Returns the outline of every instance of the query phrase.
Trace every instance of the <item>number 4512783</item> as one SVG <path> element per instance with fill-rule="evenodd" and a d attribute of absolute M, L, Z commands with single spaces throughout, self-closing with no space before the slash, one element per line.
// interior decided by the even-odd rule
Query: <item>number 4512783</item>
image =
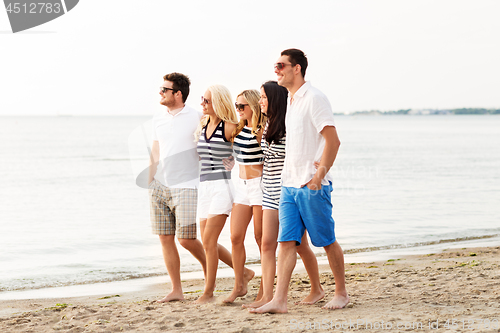
<path fill-rule="evenodd" d="M 24 3 L 23 4 L 19 3 L 9 3 L 6 9 L 9 14 L 12 13 L 17 14 L 21 13 L 25 14 L 29 14 L 48 13 L 46 14 L 56 13 L 56 14 L 60 13 L 62 9 L 60 3 L 32 3 L 28 4 Z"/>

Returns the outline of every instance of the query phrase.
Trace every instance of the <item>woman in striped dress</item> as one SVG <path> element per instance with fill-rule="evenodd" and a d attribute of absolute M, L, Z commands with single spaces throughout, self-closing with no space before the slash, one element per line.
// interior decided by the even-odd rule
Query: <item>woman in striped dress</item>
<path fill-rule="evenodd" d="M 246 253 L 244 243 L 246 231 L 253 216 L 255 237 L 260 253 L 262 230 L 262 198 L 261 179 L 263 167 L 263 152 L 260 144 L 265 118 L 261 113 L 261 109 L 259 104 L 260 94 L 257 90 L 245 90 L 237 96 L 236 106 L 241 120 L 232 135 L 233 147 L 236 154 L 236 161 L 239 167 L 239 177 L 235 182 L 236 192 L 231 217 L 232 262 L 235 275 L 235 284 L 232 292 L 223 302 L 232 303 L 236 298 L 246 295 L 248 282 L 253 278 L 254 272 L 250 270 L 250 274 L 245 274 Z"/>
<path fill-rule="evenodd" d="M 261 288 L 263 292 L 262 297 L 258 297 L 255 302 L 243 306 L 249 308 L 257 308 L 271 301 L 273 294 L 274 279 L 276 272 L 276 253 L 279 228 L 279 216 L 278 212 L 281 189 L 281 173 L 283 168 L 285 156 L 285 117 L 287 105 L 287 89 L 278 85 L 276 81 L 268 81 L 262 85 L 259 102 L 263 113 L 268 117 L 267 125 L 261 142 L 264 155 L 264 164 L 262 180 L 263 188 L 263 212 L 262 235 L 261 263 L 262 271 Z M 317 260 L 308 243 L 305 233 L 300 244 L 297 248 L 297 252 L 301 257 L 311 282 L 311 290 L 309 295 L 299 303 L 303 304 L 313 304 L 324 297 L 324 292 L 320 284 Z"/>
<path fill-rule="evenodd" d="M 219 259 L 232 267 L 231 255 L 228 250 L 218 244 L 218 239 L 227 218 L 231 210 L 233 202 L 233 186 L 231 180 L 231 172 L 226 170 L 223 164 L 223 159 L 229 159 L 232 155 L 231 133 L 236 129 L 237 118 L 230 93 L 226 87 L 219 85 L 210 86 L 202 98 L 201 104 L 204 116 L 201 121 L 196 136 L 198 142 L 197 149 L 201 161 L 200 178 L 200 184 L 198 192 L 198 216 L 200 220 L 200 227 L 201 237 L 206 256 L 207 267 L 205 274 L 205 287 L 203 295 L 195 302 L 199 304 L 209 303 L 215 300 L 213 293 L 215 288 L 215 283 Z M 248 270 L 244 273 L 248 275 L 254 273 Z"/>

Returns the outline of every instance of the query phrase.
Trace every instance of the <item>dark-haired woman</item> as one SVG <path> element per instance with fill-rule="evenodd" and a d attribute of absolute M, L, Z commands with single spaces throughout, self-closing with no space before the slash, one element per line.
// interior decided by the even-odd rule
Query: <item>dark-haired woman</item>
<path fill-rule="evenodd" d="M 262 179 L 263 189 L 263 197 L 262 206 L 263 212 L 261 258 L 262 273 L 261 286 L 263 292 L 262 296 L 250 304 L 243 305 L 248 308 L 257 308 L 271 301 L 273 294 L 274 279 L 276 272 L 276 253 L 279 228 L 279 216 L 278 212 L 281 187 L 281 172 L 283 168 L 285 156 L 285 119 L 287 104 L 287 89 L 279 85 L 274 81 L 268 81 L 261 86 L 260 102 L 262 113 L 267 115 L 268 119 L 261 143 L 264 154 L 264 166 Z M 311 282 L 311 290 L 309 295 L 299 303 L 303 304 L 313 304 L 324 297 L 324 292 L 320 284 L 318 266 L 316 258 L 308 243 L 305 233 L 300 244 L 296 249 L 301 257 Z"/>

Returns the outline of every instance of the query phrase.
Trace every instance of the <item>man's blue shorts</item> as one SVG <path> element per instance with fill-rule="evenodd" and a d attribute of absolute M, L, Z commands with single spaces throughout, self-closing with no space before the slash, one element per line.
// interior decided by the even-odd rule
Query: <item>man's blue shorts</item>
<path fill-rule="evenodd" d="M 330 185 L 323 185 L 321 189 L 317 191 L 311 190 L 306 186 L 301 188 L 287 187 L 282 187 L 281 192 L 279 211 L 279 242 L 294 241 L 299 245 L 305 230 L 308 231 L 312 244 L 317 247 L 323 247 L 331 244 L 335 242 L 334 221 L 332 215 L 332 210 L 333 206 L 331 200 L 332 185 L 330 181 Z"/>

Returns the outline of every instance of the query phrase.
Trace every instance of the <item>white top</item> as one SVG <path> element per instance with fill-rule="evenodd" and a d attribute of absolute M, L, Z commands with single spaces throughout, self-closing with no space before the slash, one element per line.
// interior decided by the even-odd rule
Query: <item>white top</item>
<path fill-rule="evenodd" d="M 202 115 L 191 107 L 185 106 L 181 111 L 172 116 L 167 110 L 159 112 L 154 116 L 152 121 L 153 127 L 153 141 L 158 141 L 160 149 L 159 163 L 155 179 L 164 185 L 171 188 L 197 188 L 199 183 L 199 158 L 197 152 L 197 146 L 193 135 L 196 130 Z"/>
<path fill-rule="evenodd" d="M 287 105 L 287 110 L 285 122 L 286 126 L 286 150 L 284 167 L 282 175 L 282 186 L 299 188 L 309 182 L 317 171 L 314 165 L 315 161 L 319 162 L 322 156 L 325 145 L 325 140 L 320 133 L 325 126 L 335 126 L 332 109 L 327 97 L 319 90 L 311 86 L 309 81 L 301 86 L 294 95 L 292 104 L 289 93 Z M 322 181 L 322 185 L 328 185 L 332 178 L 331 174 L 329 172 Z"/>

